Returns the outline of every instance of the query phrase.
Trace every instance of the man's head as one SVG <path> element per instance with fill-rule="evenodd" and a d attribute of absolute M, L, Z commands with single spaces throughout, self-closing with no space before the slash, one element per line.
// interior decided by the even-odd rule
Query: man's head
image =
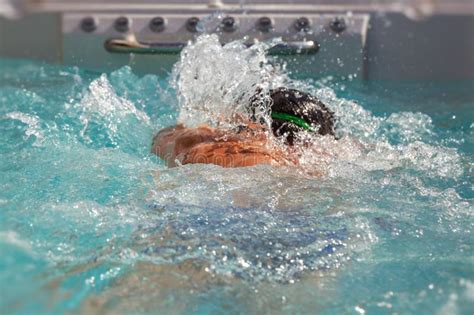
<path fill-rule="evenodd" d="M 284 139 L 287 144 L 292 145 L 297 137 L 297 134 L 305 130 L 322 135 L 334 135 L 334 117 L 332 112 L 318 99 L 306 93 L 294 89 L 278 88 L 270 91 L 270 96 L 272 100 L 271 111 L 271 116 L 272 120 L 271 127 L 273 132 L 276 137 Z"/>

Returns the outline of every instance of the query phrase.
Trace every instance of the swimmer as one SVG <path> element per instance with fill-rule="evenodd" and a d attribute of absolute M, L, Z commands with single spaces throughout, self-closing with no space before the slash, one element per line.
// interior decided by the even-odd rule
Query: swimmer
<path fill-rule="evenodd" d="M 153 139 L 152 152 L 164 160 L 169 167 L 193 163 L 215 164 L 224 167 L 242 167 L 260 164 L 267 164 L 277 166 L 298 166 L 298 158 L 296 145 L 311 146 L 311 144 L 300 140 L 304 132 L 316 133 L 323 136 L 328 135 L 334 137 L 334 117 L 332 112 L 318 99 L 306 93 L 293 89 L 280 88 L 270 91 L 272 102 L 270 115 L 271 119 L 271 131 L 266 125 L 256 122 L 252 113 L 248 119 L 238 118 L 240 125 L 233 130 L 214 128 L 205 125 L 194 128 L 187 128 L 180 124 L 175 126 L 166 128 L 158 132 Z M 278 138 L 283 145 L 272 145 L 272 137 Z M 249 108 L 251 112 L 252 104 Z"/>

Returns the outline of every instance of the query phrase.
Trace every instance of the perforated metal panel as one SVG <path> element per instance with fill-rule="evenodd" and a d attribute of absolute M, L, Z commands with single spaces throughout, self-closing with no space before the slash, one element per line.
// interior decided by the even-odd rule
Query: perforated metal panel
<path fill-rule="evenodd" d="M 299 14 L 254 14 L 230 13 L 224 16 L 232 17 L 237 25 L 233 32 L 225 32 L 217 19 L 207 32 L 219 34 L 222 44 L 246 37 L 249 45 L 256 40 L 262 41 L 277 37 L 281 37 L 286 43 L 295 43 L 313 41 L 318 45 L 318 51 L 313 53 L 292 54 L 291 61 L 295 67 L 306 67 L 315 71 L 336 74 L 363 74 L 363 56 L 369 15 L 357 15 L 345 16 L 326 14 L 310 14 L 304 15 L 309 24 L 305 31 L 298 30 L 294 23 L 303 16 Z M 141 43 L 153 44 L 156 48 L 161 44 L 185 44 L 199 34 L 188 30 L 186 26 L 187 20 L 193 16 L 203 20 L 207 15 L 199 14 L 194 14 L 190 16 L 171 14 L 161 14 L 160 17 L 167 21 L 165 29 L 158 33 L 152 31 L 149 26 L 150 22 L 157 15 L 151 14 L 129 14 L 125 16 L 129 19 L 130 30 L 123 33 L 116 30 L 114 24 L 121 14 L 96 14 L 92 16 L 97 25 L 94 31 L 84 31 L 81 27 L 82 21 L 91 16 L 86 14 L 63 14 L 63 40 L 64 62 L 101 69 L 104 65 L 115 67 L 125 64 L 129 64 L 140 69 L 157 71 L 167 68 L 162 64 L 172 62 L 177 56 L 169 56 L 158 50 L 136 54 L 132 57 L 125 53 L 112 53 L 104 49 L 104 43 L 111 39 L 125 39 L 132 34 L 137 41 Z M 271 20 L 273 27 L 267 32 L 259 31 L 259 20 L 263 17 L 267 17 Z M 331 26 L 335 20 L 343 22 L 343 29 L 334 31 Z"/>

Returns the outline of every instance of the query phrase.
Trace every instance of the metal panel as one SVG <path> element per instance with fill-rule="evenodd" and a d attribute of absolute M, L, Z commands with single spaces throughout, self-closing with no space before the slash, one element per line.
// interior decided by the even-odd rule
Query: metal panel
<path fill-rule="evenodd" d="M 436 15 L 420 21 L 413 21 L 400 14 L 387 14 L 372 19 L 368 37 L 367 49 L 369 58 L 368 63 L 368 77 L 372 79 L 434 79 L 438 80 L 474 78 L 474 15 Z"/>
<path fill-rule="evenodd" d="M 246 34 L 261 39 L 276 35 L 290 41 L 302 39 L 291 30 L 291 23 L 298 17 L 303 15 L 311 17 L 314 34 L 306 35 L 306 40 L 316 40 L 321 46 L 318 54 L 286 57 L 292 70 L 304 69 L 318 76 L 330 74 L 365 74 L 368 79 L 453 79 L 474 78 L 474 6 L 472 0 L 377 0 L 274 0 L 246 0 L 242 5 L 240 0 L 225 0 L 219 10 L 239 18 L 240 28 L 234 33 L 224 33 L 221 38 L 224 43 Z M 103 49 L 104 42 L 111 38 L 125 38 L 124 34 L 116 32 L 112 26 L 114 19 L 122 15 L 133 18 L 132 27 L 137 39 L 150 42 L 185 41 L 193 37 L 183 27 L 186 19 L 192 16 L 208 16 L 215 11 L 215 5 L 220 1 L 195 0 L 161 1 L 151 0 L 127 1 L 123 0 L 107 1 L 85 0 L 37 0 L 11 1 L 4 0 L 0 6 L 0 16 L 7 13 L 10 17 L 25 14 L 22 19 L 10 20 L 0 17 L 0 56 L 34 58 L 54 62 L 63 61 L 98 70 L 106 70 L 130 63 L 138 70 L 151 72 L 168 71 L 178 57 L 164 54 L 157 56 L 112 54 Z M 254 31 L 253 20 L 265 14 L 275 20 L 275 32 L 265 35 Z M 327 30 L 328 23 L 334 16 L 344 16 L 349 25 L 348 30 L 339 35 Z M 85 33 L 78 28 L 79 19 L 86 16 L 100 17 L 99 27 L 95 32 Z M 167 28 L 161 33 L 153 33 L 148 28 L 148 21 L 155 15 L 167 16 L 169 20 Z M 364 24 L 370 16 L 370 26 Z"/>
<path fill-rule="evenodd" d="M 321 75 L 331 74 L 342 75 L 363 75 L 364 69 L 364 60 L 363 56 L 368 20 L 368 15 L 357 15 L 345 16 L 345 28 L 341 33 L 337 33 L 330 28 L 330 23 L 339 15 L 321 14 L 309 14 L 305 15 L 310 22 L 312 31 L 307 33 L 297 31 L 294 26 L 295 20 L 302 16 L 298 14 L 232 14 L 238 24 L 238 28 L 233 32 L 225 32 L 219 31 L 219 22 L 213 24 L 207 31 L 219 33 L 222 44 L 248 36 L 248 44 L 256 40 L 265 40 L 280 36 L 285 42 L 304 41 L 316 41 L 320 46 L 319 52 L 315 55 L 304 55 L 297 57 L 285 58 L 291 62 L 294 70 L 301 68 L 308 69 Z M 164 14 L 159 15 L 167 21 L 167 27 L 160 33 L 152 32 L 149 27 L 149 22 L 156 14 L 127 14 L 130 24 L 130 31 L 124 34 L 114 29 L 114 22 L 121 14 L 97 14 L 93 15 L 98 27 L 92 32 L 86 32 L 81 29 L 81 21 L 90 15 L 78 14 L 63 14 L 63 38 L 64 61 L 69 64 L 78 64 L 82 66 L 99 69 L 129 64 L 138 70 L 157 71 L 169 71 L 171 63 L 177 60 L 177 56 L 162 55 L 158 56 L 134 55 L 124 55 L 109 53 L 104 50 L 104 44 L 107 40 L 116 38 L 124 39 L 132 33 L 138 41 L 145 42 L 161 43 L 178 42 L 185 43 L 197 35 L 188 31 L 185 26 L 189 15 Z M 266 33 L 259 32 L 255 25 L 261 16 L 267 16 L 271 18 L 274 24 L 273 31 Z M 207 15 L 196 14 L 191 15 L 202 19 Z"/>
<path fill-rule="evenodd" d="M 26 18 L 15 20 L 10 20 L 0 17 L 0 55 L 8 57 L 37 59 L 52 62 L 57 62 L 61 60 L 61 48 L 60 15 L 57 13 L 41 13 L 30 15 Z"/>

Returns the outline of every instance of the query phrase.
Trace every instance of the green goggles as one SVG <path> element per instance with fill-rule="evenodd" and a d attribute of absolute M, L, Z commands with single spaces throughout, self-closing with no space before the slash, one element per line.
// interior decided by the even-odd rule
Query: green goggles
<path fill-rule="evenodd" d="M 290 122 L 304 129 L 309 131 L 314 132 L 314 130 L 311 126 L 311 125 L 301 118 L 289 114 L 277 112 L 272 112 L 270 117 L 274 118 Z"/>

